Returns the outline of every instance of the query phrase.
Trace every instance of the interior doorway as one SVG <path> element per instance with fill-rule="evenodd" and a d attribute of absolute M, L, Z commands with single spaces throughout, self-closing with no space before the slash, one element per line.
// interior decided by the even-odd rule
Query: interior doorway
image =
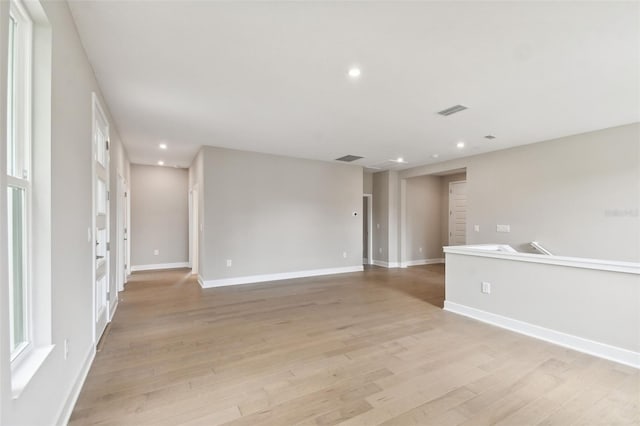
<path fill-rule="evenodd" d="M 109 321 L 109 281 L 110 262 L 109 231 L 110 219 L 109 196 L 109 124 L 95 92 L 92 97 L 92 141 L 93 197 L 92 208 L 93 212 L 92 219 L 93 224 L 92 237 L 93 264 L 92 268 L 94 304 L 94 342 L 98 343 Z"/>
<path fill-rule="evenodd" d="M 128 194 L 126 181 L 122 175 L 118 173 L 117 188 L 117 218 L 116 216 L 117 229 L 116 236 L 117 240 L 116 253 L 117 251 L 116 272 L 117 287 L 118 291 L 123 291 L 128 277 L 128 231 L 129 227 L 128 222 Z"/>
<path fill-rule="evenodd" d="M 467 206 L 466 185 L 466 181 L 454 181 L 449 183 L 449 223 L 448 227 L 449 231 L 449 245 L 462 245 L 466 244 L 466 220 Z"/>
<path fill-rule="evenodd" d="M 363 257 L 363 265 L 373 264 L 372 253 L 373 255 L 372 226 L 372 214 L 373 210 L 372 201 L 372 194 L 364 194 L 363 197 L 362 221 L 363 229 L 363 251 L 362 249 Z"/>

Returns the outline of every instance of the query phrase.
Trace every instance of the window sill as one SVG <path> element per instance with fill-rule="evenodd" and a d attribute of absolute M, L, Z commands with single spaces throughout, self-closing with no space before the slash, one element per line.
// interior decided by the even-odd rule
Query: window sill
<path fill-rule="evenodd" d="M 48 345 L 35 348 L 13 369 L 11 381 L 12 398 L 17 399 L 21 394 L 36 373 L 52 351 L 55 345 Z"/>

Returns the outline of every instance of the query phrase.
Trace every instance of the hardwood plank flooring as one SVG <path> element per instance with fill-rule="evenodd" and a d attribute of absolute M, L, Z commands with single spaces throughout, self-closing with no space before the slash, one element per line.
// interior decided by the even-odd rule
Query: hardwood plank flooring
<path fill-rule="evenodd" d="M 444 267 L 438 264 L 401 269 L 367 268 L 365 272 L 202 290 L 187 270 L 136 273 L 122 293 L 119 308 L 94 362 L 69 423 L 73 425 L 407 425 L 640 425 L 640 371 L 493 327 L 441 310 L 444 298 Z"/>

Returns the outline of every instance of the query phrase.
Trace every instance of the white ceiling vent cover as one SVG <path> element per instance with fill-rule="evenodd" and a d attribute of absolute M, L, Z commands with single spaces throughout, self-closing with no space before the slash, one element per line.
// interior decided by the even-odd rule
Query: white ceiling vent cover
<path fill-rule="evenodd" d="M 468 109 L 468 107 L 461 105 L 455 105 L 453 106 L 438 112 L 439 115 L 448 116 L 459 112 Z"/>

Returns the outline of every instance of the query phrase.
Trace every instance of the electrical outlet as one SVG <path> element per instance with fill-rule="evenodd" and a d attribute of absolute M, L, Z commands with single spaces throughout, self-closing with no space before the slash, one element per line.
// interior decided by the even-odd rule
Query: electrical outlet
<path fill-rule="evenodd" d="M 474 231 L 476 232 L 480 232 L 480 226 L 478 225 L 474 225 Z"/>
<path fill-rule="evenodd" d="M 490 294 L 491 292 L 491 283 L 487 282 L 482 282 L 481 287 L 481 292 L 485 294 Z"/>
<path fill-rule="evenodd" d="M 66 339 L 64 341 L 64 359 L 66 360 L 68 359 L 69 351 L 69 341 L 70 340 Z"/>
<path fill-rule="evenodd" d="M 380 224 L 378 224 L 380 223 L 376 224 L 377 229 L 380 229 Z"/>
<path fill-rule="evenodd" d="M 153 254 L 156 256 L 160 255 L 159 254 L 159 249 L 154 249 Z"/>
<path fill-rule="evenodd" d="M 382 249 L 380 246 L 379 251 L 379 253 L 382 253 Z"/>
<path fill-rule="evenodd" d="M 343 258 L 347 258 L 347 252 L 343 252 Z"/>
<path fill-rule="evenodd" d="M 227 267 L 231 267 L 232 265 L 232 261 L 231 259 L 227 259 L 226 261 L 226 265 Z"/>
<path fill-rule="evenodd" d="M 507 233 L 511 232 L 510 231 L 510 225 L 496 225 L 496 232 Z"/>
<path fill-rule="evenodd" d="M 423 249 L 422 247 L 419 247 L 419 253 L 422 253 Z"/>

